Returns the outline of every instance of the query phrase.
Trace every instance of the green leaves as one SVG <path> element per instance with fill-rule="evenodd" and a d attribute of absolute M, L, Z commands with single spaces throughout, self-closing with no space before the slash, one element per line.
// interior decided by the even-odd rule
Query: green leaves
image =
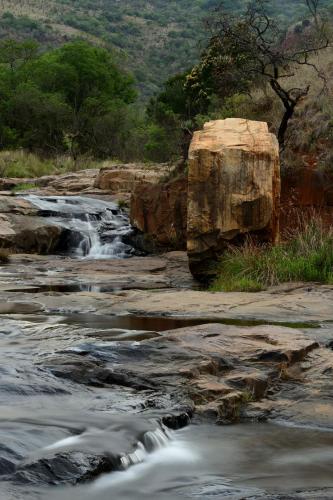
<path fill-rule="evenodd" d="M 132 77 L 119 70 L 115 64 L 110 53 L 106 50 L 83 41 L 72 42 L 52 51 L 40 54 L 34 42 L 17 42 L 8 39 L 0 47 L 0 111 L 2 118 L 0 129 L 1 140 L 4 147 L 13 146 L 14 137 L 16 146 L 50 154 L 56 154 L 68 150 L 75 155 L 88 152 L 97 155 L 101 154 L 100 141 L 98 147 L 93 134 L 97 121 L 101 130 L 101 119 L 109 120 L 110 112 L 114 116 L 123 111 L 136 97 Z M 106 127 L 102 127 L 105 133 L 103 139 L 105 143 L 112 144 L 111 130 L 108 135 Z M 103 151 L 107 150 L 112 154 L 111 150 L 104 146 Z"/>

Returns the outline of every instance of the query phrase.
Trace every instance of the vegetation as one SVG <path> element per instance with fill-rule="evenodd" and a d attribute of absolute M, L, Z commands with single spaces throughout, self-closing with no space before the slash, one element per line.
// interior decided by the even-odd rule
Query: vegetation
<path fill-rule="evenodd" d="M 254 0 L 249 4 L 242 0 L 237 2 L 225 1 L 223 10 L 219 7 L 220 3 L 212 0 L 169 2 L 156 1 L 153 6 L 142 0 L 129 3 L 103 0 L 94 8 L 95 16 L 86 17 L 90 4 L 85 0 L 75 0 L 75 11 L 71 2 L 60 0 L 37 4 L 37 0 L 14 3 L 12 10 L 3 0 L 5 24 L 16 26 L 16 20 L 31 16 L 38 22 L 44 20 L 49 29 L 69 24 L 75 37 L 86 33 L 86 40 L 78 39 L 49 50 L 31 40 L 5 39 L 0 44 L 0 145 L 3 150 L 19 149 L 39 157 L 34 168 L 18 162 L 5 169 L 7 175 L 26 177 L 51 173 L 64 170 L 54 165 L 54 158 L 69 158 L 76 169 L 82 158 L 167 162 L 186 157 L 192 134 L 208 120 L 232 116 L 268 121 L 271 131 L 278 134 L 286 163 L 291 164 L 295 158 L 304 158 L 310 148 L 321 147 L 320 158 L 325 168 L 329 168 L 330 158 L 323 145 L 333 142 L 331 106 L 326 98 L 329 82 L 317 60 L 324 53 L 323 59 L 331 60 L 326 49 L 330 35 L 317 4 L 319 0 L 294 0 L 295 14 L 304 18 L 287 30 L 277 3 Z M 139 41 L 142 25 L 148 22 L 150 41 L 141 52 L 146 54 L 155 43 L 152 22 L 165 27 L 161 37 L 170 35 L 171 26 L 175 32 L 186 6 L 188 10 L 186 17 L 191 25 L 192 13 L 196 11 L 196 30 L 191 35 L 194 41 L 202 26 L 202 16 L 215 10 L 208 23 L 211 36 L 197 65 L 167 79 L 158 93 L 151 97 L 145 110 L 136 87 L 135 78 L 123 70 L 118 51 L 108 49 L 109 23 L 113 26 L 122 22 L 129 28 L 134 23 L 133 33 L 123 38 Z M 314 122 L 319 116 L 326 119 L 321 133 L 314 137 L 314 129 L 319 132 L 319 126 L 304 126 L 305 117 Z M 136 51 L 135 73 L 140 91 L 146 96 L 151 92 L 145 89 L 138 71 L 140 59 Z M 155 66 L 159 78 L 166 73 L 159 69 L 160 62 L 172 72 L 175 67 L 162 57 Z M 194 60 L 185 51 L 187 66 Z M 306 138 L 298 137 L 300 129 L 306 132 Z M 236 7 L 240 9 L 234 17 L 230 11 Z M 179 58 L 179 67 L 184 67 L 184 59 Z M 332 65 L 327 64 L 326 70 L 332 73 Z M 184 51 L 184 37 L 179 48 Z M 302 154 L 294 154 L 296 146 Z M 296 126 L 299 119 L 303 127 Z M 317 109 L 321 101 L 321 112 Z"/>
<path fill-rule="evenodd" d="M 19 183 L 21 184 L 17 184 L 12 190 L 13 193 L 24 191 L 26 191 L 31 190 L 36 188 L 36 185 L 32 183 Z"/>
<path fill-rule="evenodd" d="M 96 157 L 120 157 L 125 149 L 125 143 L 132 134 L 130 128 L 137 122 L 131 105 L 137 96 L 133 86 L 133 79 L 117 67 L 108 51 L 82 41 L 73 42 L 56 49 L 40 54 L 37 45 L 31 41 L 19 43 L 12 40 L 7 40 L 0 46 L 0 143 L 3 148 L 20 148 L 50 156 L 68 153 L 74 160 L 80 155 L 90 154 Z M 132 137 L 131 144 L 135 155 L 135 141 Z M 126 154 L 131 155 L 130 150 L 126 146 Z"/>
<path fill-rule="evenodd" d="M 221 2 L 220 0 L 155 0 L 151 2 L 144 0 L 101 0 L 94 2 L 87 0 L 2 0 L 0 7 L 0 38 L 14 38 L 21 41 L 28 38 L 32 38 L 48 48 L 58 46 L 78 37 L 112 49 L 118 54 L 118 60 L 123 62 L 126 68 L 134 74 L 143 100 L 158 92 L 161 86 L 170 76 L 188 69 L 195 63 L 207 37 L 203 22 Z M 289 24 L 291 19 L 302 19 L 306 14 L 306 8 L 303 0 L 267 0 L 268 13 L 281 25 Z M 240 12 L 248 0 L 224 0 L 223 4 L 228 11 Z M 332 0 L 322 0 L 329 5 Z"/>
<path fill-rule="evenodd" d="M 321 163 L 327 168 L 330 159 L 325 146 L 333 142 L 332 126 L 333 116 L 330 96 L 332 69 L 331 31 L 332 19 L 319 8 L 319 0 L 307 0 L 303 1 L 305 18 L 288 29 L 269 16 L 269 4 L 260 0 L 253 0 L 242 15 L 232 16 L 225 8 L 216 10 L 209 23 L 211 37 L 198 63 L 188 72 L 169 79 L 161 93 L 150 101 L 148 113 L 155 126 L 155 138 L 150 146 L 150 150 L 160 155 L 159 147 L 163 144 L 164 155 L 175 156 L 181 152 L 186 157 L 188 145 L 193 131 L 201 127 L 206 120 L 236 117 L 267 121 L 272 132 L 277 134 L 281 148 L 284 169 L 298 159 L 304 160 L 312 148 L 319 146 Z"/>
<path fill-rule="evenodd" d="M 333 283 L 333 231 L 326 229 L 319 217 L 314 217 L 310 221 L 304 222 L 292 238 L 285 243 L 270 247 L 259 247 L 249 240 L 243 247 L 234 247 L 229 249 L 222 258 L 218 271 L 219 275 L 211 287 L 211 291 L 258 291 L 281 283 L 297 281 L 328 283 Z"/>
<path fill-rule="evenodd" d="M 58 156 L 50 158 L 42 158 L 32 153 L 28 153 L 23 150 L 18 150 L 14 151 L 0 151 L 0 177 L 15 178 L 28 178 L 28 179 L 40 177 L 47 175 L 58 174 L 76 171 L 89 168 L 97 168 L 98 162 L 87 157 L 82 157 L 74 161 L 73 159 L 67 156 Z"/>
<path fill-rule="evenodd" d="M 307 0 L 310 18 L 293 37 L 279 26 L 277 22 L 269 16 L 265 3 L 260 0 L 255 0 L 250 3 L 242 16 L 232 16 L 221 7 L 210 23 L 210 29 L 213 34 L 198 66 L 194 68 L 188 78 L 187 85 L 191 88 L 200 88 L 201 94 L 215 93 L 221 100 L 237 92 L 248 93 L 255 84 L 260 85 L 268 84 L 276 96 L 282 103 L 284 110 L 278 130 L 279 147 L 284 148 L 286 133 L 289 121 L 293 116 L 296 107 L 309 93 L 310 85 L 302 86 L 290 86 L 285 83 L 286 78 L 294 77 L 299 68 L 306 65 L 315 71 L 325 84 L 325 79 L 310 57 L 317 54 L 328 47 L 330 43 L 330 35 L 327 23 L 318 15 L 318 0 Z"/>

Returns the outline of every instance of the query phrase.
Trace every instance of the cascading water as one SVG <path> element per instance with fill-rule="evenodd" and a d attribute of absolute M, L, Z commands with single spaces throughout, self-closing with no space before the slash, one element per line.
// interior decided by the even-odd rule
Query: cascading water
<path fill-rule="evenodd" d="M 167 446 L 169 443 L 171 435 L 169 431 L 164 427 L 163 429 L 157 428 L 153 431 L 148 431 L 144 434 L 142 442 L 138 441 L 136 449 L 132 453 L 125 455 L 121 458 L 121 464 L 124 469 L 126 469 L 132 465 L 137 465 L 135 464 L 141 463 L 145 460 L 148 454 Z"/>
<path fill-rule="evenodd" d="M 131 235 L 133 231 L 126 213 L 119 208 L 117 204 L 98 199 L 80 196 L 53 196 L 39 197 L 35 195 L 28 195 L 23 197 L 39 209 L 39 215 L 47 218 L 49 222 L 67 230 L 66 249 L 73 257 L 95 259 L 125 258 L 133 255 L 135 251 L 133 247 L 124 241 Z"/>

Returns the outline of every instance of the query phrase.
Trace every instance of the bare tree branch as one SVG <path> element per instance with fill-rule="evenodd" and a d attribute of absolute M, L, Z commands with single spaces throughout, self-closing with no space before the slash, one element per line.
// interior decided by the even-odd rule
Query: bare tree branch
<path fill-rule="evenodd" d="M 242 16 L 234 16 L 218 7 L 215 17 L 208 22 L 208 28 L 211 34 L 211 40 L 203 59 L 202 70 L 211 72 L 216 85 L 221 85 L 218 89 L 222 95 L 227 95 L 233 84 L 236 89 L 241 88 L 243 92 L 247 92 L 254 80 L 266 80 L 283 105 L 285 110 L 280 125 L 278 135 L 280 145 L 283 150 L 288 122 L 293 115 L 296 106 L 309 92 L 311 86 L 307 85 L 303 88 L 288 88 L 281 81 L 296 75 L 297 67 L 308 66 L 323 82 L 323 89 L 327 88 L 325 74 L 317 67 L 312 57 L 332 45 L 326 29 L 325 22 L 321 20 L 319 11 L 320 5 L 320 0 L 304 0 L 313 21 L 304 31 L 296 37 L 285 31 L 267 14 L 265 0 L 252 0 Z"/>

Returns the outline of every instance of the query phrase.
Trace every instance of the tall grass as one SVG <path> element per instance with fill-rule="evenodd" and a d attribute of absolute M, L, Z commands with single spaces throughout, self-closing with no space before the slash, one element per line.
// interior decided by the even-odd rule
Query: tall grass
<path fill-rule="evenodd" d="M 89 158 L 83 157 L 75 161 L 71 158 L 67 156 L 61 156 L 50 159 L 40 157 L 34 154 L 26 152 L 22 150 L 16 151 L 0 151 L 0 177 L 15 178 L 33 178 L 40 177 L 45 175 L 58 174 L 77 171 L 90 168 L 97 168 L 97 163 L 93 160 Z"/>
<path fill-rule="evenodd" d="M 333 232 L 331 228 L 327 230 L 319 217 L 315 217 L 308 221 L 302 223 L 295 234 L 287 242 L 274 246 L 258 247 L 249 239 L 243 247 L 232 247 L 224 254 L 219 265 L 219 275 L 211 287 L 211 291 L 259 291 L 271 286 L 294 281 L 329 283 L 333 283 Z"/>

